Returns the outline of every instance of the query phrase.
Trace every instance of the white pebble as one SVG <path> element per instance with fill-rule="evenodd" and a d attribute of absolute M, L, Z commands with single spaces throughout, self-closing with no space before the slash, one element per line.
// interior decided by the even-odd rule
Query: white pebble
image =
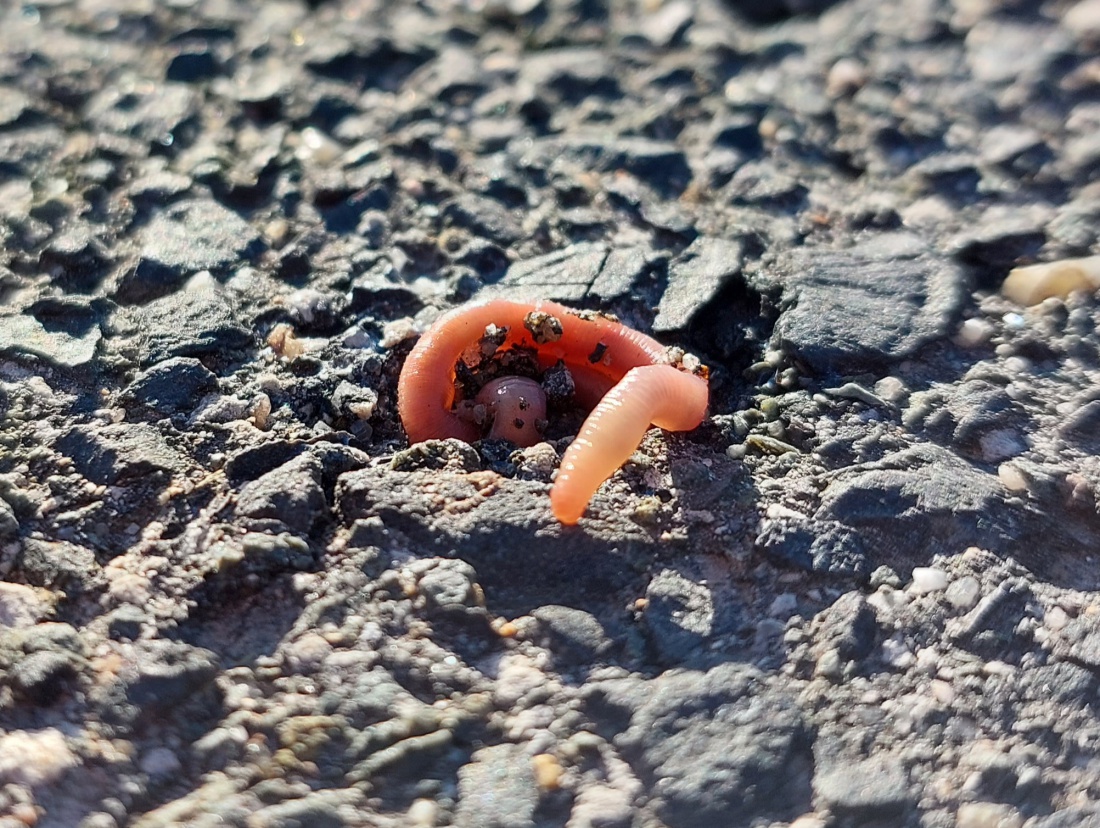
<path fill-rule="evenodd" d="M 946 599 L 955 607 L 960 610 L 965 611 L 970 609 L 977 604 L 981 589 L 980 584 L 976 578 L 968 575 L 951 582 L 948 586 L 945 595 Z"/>
<path fill-rule="evenodd" d="M 439 807 L 432 799 L 416 799 L 409 808 L 407 815 L 408 823 L 417 828 L 430 828 L 438 823 Z"/>
<path fill-rule="evenodd" d="M 330 165 L 336 162 L 343 151 L 342 146 L 320 130 L 313 127 L 305 127 L 298 136 L 298 145 L 295 152 L 297 159 L 309 163 L 314 163 L 324 166 Z"/>
<path fill-rule="evenodd" d="M 797 818 L 790 824 L 790 828 L 825 828 L 827 823 L 823 818 L 813 814 L 806 814 Z"/>
<path fill-rule="evenodd" d="M 261 430 L 266 430 L 272 409 L 272 404 L 270 398 L 266 393 L 260 392 L 250 402 L 250 417 L 255 427 Z"/>
<path fill-rule="evenodd" d="M 888 665 L 899 670 L 905 670 L 914 664 L 915 657 L 899 634 L 883 642 L 881 649 L 883 661 Z"/>
<path fill-rule="evenodd" d="M 918 650 L 916 654 L 916 665 L 918 670 L 923 673 L 930 675 L 936 675 L 939 669 L 941 658 L 940 654 L 934 647 L 926 647 Z"/>
<path fill-rule="evenodd" d="M 837 681 L 842 677 L 843 673 L 842 665 L 839 653 L 835 648 L 829 648 L 820 656 L 815 666 L 815 675 L 823 677 L 833 681 Z"/>
<path fill-rule="evenodd" d="M 913 578 L 909 588 L 909 592 L 920 595 L 943 590 L 948 586 L 947 574 L 943 570 L 933 567 L 915 567 L 913 571 Z"/>
<path fill-rule="evenodd" d="M 942 705 L 946 706 L 950 705 L 955 701 L 957 694 L 953 687 L 949 682 L 938 679 L 931 681 L 930 687 L 933 698 Z"/>
<path fill-rule="evenodd" d="M 874 593 L 867 597 L 867 602 L 879 615 L 889 618 L 895 610 L 905 606 L 908 602 L 909 598 L 903 591 L 895 589 L 889 586 L 883 585 Z"/>
<path fill-rule="evenodd" d="M 0 581 L 0 626 L 14 628 L 32 626 L 49 612 L 49 606 L 32 587 Z"/>
<path fill-rule="evenodd" d="M 830 69 L 827 75 L 826 86 L 826 94 L 832 98 L 837 98 L 857 92 L 867 82 L 867 69 L 863 64 L 852 58 L 845 57 L 838 60 Z"/>
<path fill-rule="evenodd" d="M 1028 487 L 1028 483 L 1027 479 L 1021 470 L 1016 466 L 1011 463 L 1002 463 L 998 468 L 998 478 L 1008 492 L 1019 493 L 1026 491 Z"/>
<path fill-rule="evenodd" d="M 210 291 L 217 292 L 221 291 L 221 286 L 209 270 L 204 270 L 196 273 L 187 280 L 183 286 L 183 291 L 188 292 L 206 292 Z"/>
<path fill-rule="evenodd" d="M 418 332 L 414 321 L 410 317 L 405 317 L 386 323 L 383 329 L 383 334 L 380 344 L 383 348 L 389 349 L 409 338 L 417 336 Z"/>
<path fill-rule="evenodd" d="M 0 736 L 0 783 L 15 783 L 32 787 L 58 779 L 68 769 L 78 764 L 78 759 L 70 750 L 62 733 L 53 727 L 36 731 L 16 731 Z"/>
<path fill-rule="evenodd" d="M 1065 610 L 1059 606 L 1055 606 L 1047 610 L 1043 620 L 1044 624 L 1049 630 L 1057 632 L 1065 628 L 1069 621 L 1069 617 Z"/>
<path fill-rule="evenodd" d="M 956 334 L 955 341 L 960 347 L 973 348 L 986 344 L 992 336 L 994 328 L 986 319 L 972 318 L 964 321 Z"/>
<path fill-rule="evenodd" d="M 956 828 L 1020 828 L 1023 824 L 1023 820 L 1019 812 L 1011 806 L 998 803 L 982 802 L 970 802 L 959 805 L 955 824 Z"/>
<path fill-rule="evenodd" d="M 879 380 L 874 387 L 874 391 L 877 396 L 886 401 L 896 405 L 900 405 L 905 401 L 909 394 L 909 389 L 902 380 L 893 376 L 888 376 Z"/>

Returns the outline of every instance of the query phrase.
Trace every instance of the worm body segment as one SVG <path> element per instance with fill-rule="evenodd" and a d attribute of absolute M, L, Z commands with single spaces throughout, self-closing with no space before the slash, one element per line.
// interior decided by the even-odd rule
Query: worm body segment
<path fill-rule="evenodd" d="M 411 442 L 452 437 L 471 442 L 481 437 L 479 426 L 455 404 L 460 392 L 456 386 L 459 365 L 476 366 L 486 355 L 516 347 L 532 350 L 542 371 L 564 362 L 573 377 L 576 398 L 584 405 L 595 406 L 567 451 L 551 493 L 551 508 L 561 523 L 576 523 L 594 492 L 636 449 L 650 424 L 670 430 L 690 430 L 701 424 L 708 402 L 707 380 L 670 365 L 667 351 L 659 342 L 606 316 L 573 310 L 551 301 L 524 303 L 498 299 L 457 308 L 440 317 L 414 346 L 402 370 L 398 387 L 398 412 Z"/>
<path fill-rule="evenodd" d="M 600 485 L 628 460 L 641 441 L 651 424 L 670 431 L 694 429 L 702 420 L 708 404 L 708 384 L 702 378 L 685 373 L 669 365 L 648 365 L 630 369 L 621 381 L 610 390 L 587 417 L 577 437 L 567 449 L 551 492 L 552 513 L 564 524 L 575 524 L 583 514 L 589 501 Z"/>
<path fill-rule="evenodd" d="M 537 382 L 526 377 L 504 376 L 486 383 L 474 400 L 492 410 L 492 424 L 488 436 L 493 439 L 506 439 L 519 446 L 526 447 L 533 445 L 540 440 L 540 423 L 545 421 L 547 405 L 546 393 Z"/>

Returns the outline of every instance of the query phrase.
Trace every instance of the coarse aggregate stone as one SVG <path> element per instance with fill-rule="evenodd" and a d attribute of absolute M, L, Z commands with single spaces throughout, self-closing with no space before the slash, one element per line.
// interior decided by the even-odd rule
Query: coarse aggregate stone
<path fill-rule="evenodd" d="M 863 828 L 1065 828 L 1098 822 L 1100 620 L 1100 306 L 1091 280 L 1017 288 L 1005 279 L 1038 262 L 1053 274 L 1100 254 L 1100 5 L 1094 0 L 876 2 L 872 0 L 276 0 L 40 0 L 0 6 L 0 824 L 64 828 L 423 826 Z M 415 337 L 450 306 L 495 296 L 551 299 L 609 314 L 696 354 L 710 367 L 711 416 L 692 434 L 652 433 L 596 496 L 579 527 L 561 527 L 548 510 L 547 486 L 582 417 L 563 393 L 540 444 L 520 451 L 500 441 L 407 443 L 396 413 L 397 376 Z"/>

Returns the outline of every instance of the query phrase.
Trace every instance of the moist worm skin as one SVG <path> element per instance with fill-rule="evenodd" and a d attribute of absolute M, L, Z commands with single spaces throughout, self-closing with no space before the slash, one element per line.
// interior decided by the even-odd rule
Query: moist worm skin
<path fill-rule="evenodd" d="M 482 404 L 493 411 L 492 423 L 488 436 L 492 439 L 505 439 L 520 447 L 530 447 L 541 440 L 539 422 L 545 423 L 547 409 L 547 398 L 544 390 L 535 380 L 516 376 L 504 376 L 492 380 L 484 386 L 475 398 L 475 402 Z"/>
<path fill-rule="evenodd" d="M 578 520 L 595 490 L 633 453 L 651 423 L 670 430 L 688 430 L 698 426 L 705 414 L 708 396 L 706 380 L 670 366 L 665 348 L 655 340 L 606 317 L 579 312 L 550 301 L 527 303 L 496 299 L 460 307 L 441 316 L 415 345 L 403 367 L 398 384 L 398 412 L 411 443 L 453 437 L 470 443 L 481 437 L 478 427 L 454 412 L 456 365 L 466 352 L 477 348 L 489 325 L 508 330 L 497 350 L 520 347 L 533 349 L 543 370 L 563 361 L 569 369 L 576 385 L 576 398 L 583 404 L 595 406 L 574 443 L 569 447 L 551 493 L 552 510 L 560 522 L 572 524 Z M 561 323 L 561 337 L 537 337 L 525 325 L 532 314 L 548 314 Z"/>
<path fill-rule="evenodd" d="M 649 365 L 630 369 L 621 381 L 610 390 L 588 416 L 575 439 L 567 449 L 550 494 L 553 514 L 564 524 L 575 524 L 583 514 L 591 498 L 602 483 L 627 461 L 638 446 L 651 424 L 670 431 L 691 430 L 700 424 L 705 414 L 709 395 L 707 381 L 667 365 Z"/>

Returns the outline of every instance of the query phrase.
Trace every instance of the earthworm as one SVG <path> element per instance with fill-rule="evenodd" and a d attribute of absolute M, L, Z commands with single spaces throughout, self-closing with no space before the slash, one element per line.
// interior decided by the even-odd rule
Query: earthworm
<path fill-rule="evenodd" d="M 546 393 L 537 382 L 529 378 L 513 376 L 497 377 L 485 385 L 475 398 L 475 402 L 483 405 L 492 410 L 492 424 L 488 436 L 493 439 L 506 439 L 520 446 L 531 446 L 539 440 L 539 423 L 546 418 L 547 400 Z"/>
<path fill-rule="evenodd" d="M 471 442 L 481 438 L 481 428 L 491 404 L 512 406 L 513 395 L 534 396 L 529 379 L 524 391 L 513 391 L 500 379 L 487 384 L 473 401 L 461 400 L 459 374 L 475 370 L 512 349 L 528 349 L 543 372 L 564 362 L 572 377 L 577 401 L 593 408 L 566 454 L 551 491 L 551 509 L 563 524 L 576 524 L 597 488 L 631 456 L 651 424 L 667 430 L 689 430 L 698 426 L 705 415 L 709 396 L 705 367 L 699 366 L 696 374 L 675 365 L 669 351 L 655 340 L 605 315 L 574 310 L 550 301 L 526 303 L 497 299 L 460 307 L 441 316 L 417 342 L 402 368 L 398 388 L 398 411 L 411 443 L 451 437 Z M 501 417 L 524 420 L 523 428 L 496 434 L 530 446 L 539 439 L 536 431 L 511 408 Z"/>

